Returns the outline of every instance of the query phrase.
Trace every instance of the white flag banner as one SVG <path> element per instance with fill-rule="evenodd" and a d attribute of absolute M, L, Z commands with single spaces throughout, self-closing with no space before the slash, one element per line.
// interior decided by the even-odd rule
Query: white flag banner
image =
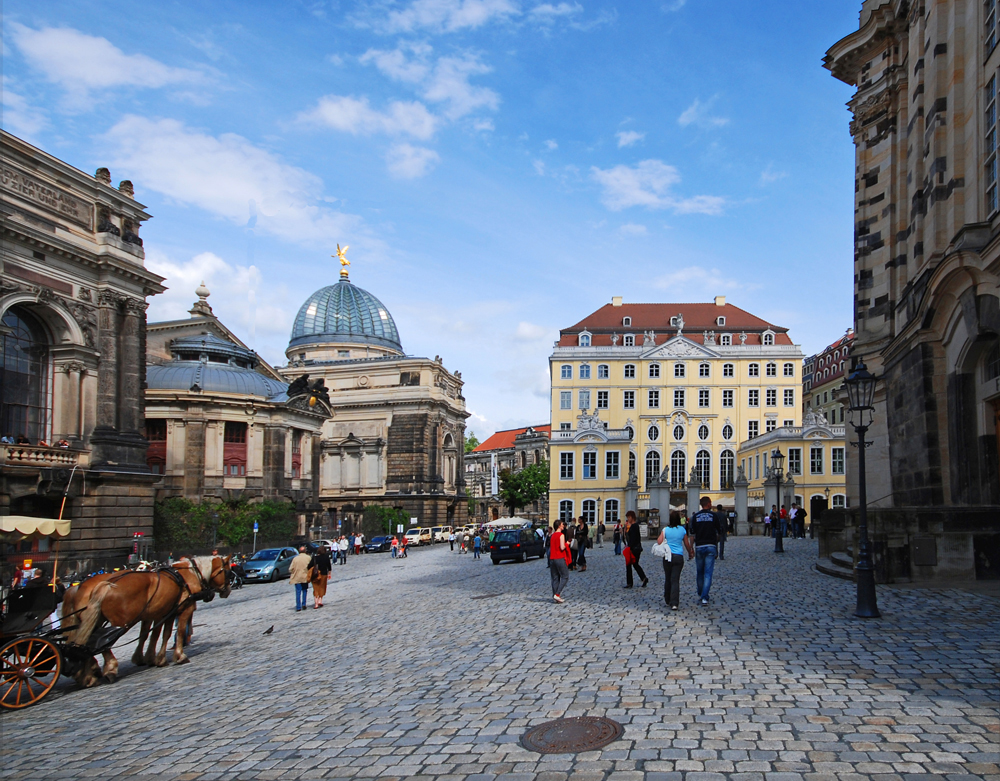
<path fill-rule="evenodd" d="M 499 491 L 498 476 L 498 470 L 496 453 L 491 453 L 491 494 L 494 496 L 498 495 Z"/>

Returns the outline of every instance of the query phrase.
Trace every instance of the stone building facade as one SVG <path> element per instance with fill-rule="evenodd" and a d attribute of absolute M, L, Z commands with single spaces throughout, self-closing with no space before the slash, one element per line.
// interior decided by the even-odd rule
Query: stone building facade
<path fill-rule="evenodd" d="M 0 513 L 57 517 L 64 493 L 67 497 L 65 516 L 73 521 L 71 537 L 60 543 L 60 558 L 69 568 L 122 560 L 129 554 L 133 533 L 151 534 L 155 478 L 147 468 L 142 388 L 145 378 L 146 298 L 163 291 L 162 278 L 145 269 L 140 224 L 150 217 L 134 198 L 132 183 L 124 180 L 116 189 L 106 168 L 90 176 L 5 132 L 0 132 L 3 238 L 0 273 L 0 305 L 2 356 L 0 367 L 0 433 L 28 443 L 0 445 Z M 43 562 L 50 554 L 44 539 L 31 550 L 34 560 Z M 15 557 L 26 551 L 8 550 Z"/>
<path fill-rule="evenodd" d="M 830 47 L 824 62 L 834 77 L 857 89 L 848 105 L 854 117 L 848 126 L 856 148 L 855 227 L 855 338 L 852 355 L 880 377 L 869 455 L 868 494 L 875 537 L 876 573 L 881 580 L 1000 577 L 1000 351 L 1000 202 L 997 195 L 997 89 L 999 62 L 995 2 L 864 0 L 857 30 Z M 854 519 L 848 515 L 831 544 L 852 545 Z M 857 502 L 857 471 L 847 470 L 851 506 Z"/>
<path fill-rule="evenodd" d="M 149 442 L 146 460 L 151 472 L 162 477 L 156 485 L 157 500 L 179 495 L 194 501 L 222 501 L 272 499 L 292 501 L 298 510 L 300 535 L 313 526 L 322 509 L 318 502 L 320 431 L 330 411 L 326 402 L 304 390 L 289 398 L 289 386 L 249 348 L 229 337 L 229 332 L 217 319 L 206 301 L 210 292 L 201 285 L 191 319 L 149 324 L 149 361 L 146 392 L 146 436 Z M 164 351 L 171 357 L 163 361 Z"/>
<path fill-rule="evenodd" d="M 364 506 L 376 504 L 405 510 L 423 526 L 465 524 L 468 514 L 464 474 L 464 433 L 467 416 L 460 373 L 447 371 L 442 360 L 406 356 L 390 312 L 375 296 L 350 282 L 345 266 L 337 283 L 318 290 L 304 302 L 296 317 L 287 353 L 289 364 L 277 370 L 291 385 L 322 383 L 329 395 L 331 414 L 323 426 L 319 450 L 319 501 L 327 515 L 326 527 L 346 529 L 358 526 Z"/>
<path fill-rule="evenodd" d="M 803 390 L 804 414 L 810 411 L 822 414 L 830 424 L 844 424 L 847 406 L 846 390 L 843 384 L 850 367 L 850 352 L 854 337 L 853 329 L 848 329 L 845 335 L 818 353 L 805 359 L 803 366 Z"/>
<path fill-rule="evenodd" d="M 494 459 L 498 473 L 506 469 L 517 472 L 531 464 L 538 464 L 549 459 L 549 448 L 550 426 L 546 424 L 495 432 L 465 456 L 466 489 L 475 508 L 472 520 L 482 523 L 507 515 L 509 510 L 492 491 L 492 478 Z M 518 514 L 545 525 L 548 518 L 548 494 L 524 509 Z"/>

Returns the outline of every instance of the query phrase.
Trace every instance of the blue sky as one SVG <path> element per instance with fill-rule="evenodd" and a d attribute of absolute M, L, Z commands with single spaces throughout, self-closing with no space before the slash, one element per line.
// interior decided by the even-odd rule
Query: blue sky
<path fill-rule="evenodd" d="M 351 280 L 378 296 L 393 314 L 408 354 L 443 357 L 446 367 L 463 373 L 471 429 L 478 434 L 549 419 L 547 358 L 558 332 L 619 295 L 632 302 L 709 301 L 716 295 L 782 326 L 809 355 L 839 337 L 852 322 L 853 146 L 847 131 L 849 90 L 820 66 L 825 49 L 856 27 L 860 3 L 724 2 L 720 0 L 668 0 L 662 3 L 542 2 L 535 0 L 402 0 L 398 2 L 168 2 L 152 4 L 8 0 L 4 9 L 4 128 L 87 172 L 107 165 L 115 182 L 128 178 L 154 218 L 142 227 L 149 267 L 167 277 L 168 292 L 151 301 L 150 320 L 183 316 L 204 277 L 216 313 L 270 362 L 282 365 L 293 316 L 309 293 L 336 280 L 335 244 L 350 244 Z"/>

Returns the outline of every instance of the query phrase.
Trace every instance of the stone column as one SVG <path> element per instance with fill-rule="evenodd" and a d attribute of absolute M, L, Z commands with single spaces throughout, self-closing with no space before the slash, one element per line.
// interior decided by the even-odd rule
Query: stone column
<path fill-rule="evenodd" d="M 100 361 L 98 373 L 97 415 L 96 428 L 117 430 L 118 426 L 119 354 L 119 345 L 118 341 L 120 316 L 119 311 L 121 296 L 113 291 L 100 291 L 98 297 L 99 309 L 98 318 Z"/>
<path fill-rule="evenodd" d="M 776 505 L 780 508 L 780 500 L 775 479 L 768 472 L 768 476 L 764 482 L 764 513 L 769 515 L 772 505 Z"/>
<path fill-rule="evenodd" d="M 688 518 L 692 517 L 694 513 L 698 511 L 702 487 L 696 476 L 696 472 L 694 466 L 692 468 L 687 485 L 687 512 Z"/>
<path fill-rule="evenodd" d="M 635 472 L 630 472 L 628 481 L 625 487 L 625 505 L 620 514 L 622 521 L 624 518 L 624 514 L 629 510 L 637 511 L 638 495 L 638 484 Z"/>
<path fill-rule="evenodd" d="M 145 356 L 142 352 L 143 333 L 145 325 L 146 302 L 139 299 L 125 298 L 124 316 L 122 320 L 121 353 L 119 363 L 121 397 L 119 401 L 119 429 L 124 432 L 141 433 L 143 402 L 141 380 L 145 370 Z"/>
<path fill-rule="evenodd" d="M 735 512 L 737 513 L 736 532 L 737 536 L 747 536 L 750 532 L 750 528 L 748 512 L 748 489 L 749 483 L 747 480 L 742 467 L 737 467 L 737 478 L 734 485 L 735 489 Z"/>
<path fill-rule="evenodd" d="M 790 511 L 791 506 L 795 501 L 795 489 L 796 487 L 793 478 L 789 477 L 782 485 L 782 492 L 783 498 L 782 503 L 785 505 L 786 509 Z"/>

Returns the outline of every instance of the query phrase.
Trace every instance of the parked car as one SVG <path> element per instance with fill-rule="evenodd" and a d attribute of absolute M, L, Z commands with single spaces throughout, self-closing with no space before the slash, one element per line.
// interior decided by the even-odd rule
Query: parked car
<path fill-rule="evenodd" d="M 437 543 L 442 542 L 448 540 L 446 535 L 442 538 L 444 527 L 440 526 L 436 526 L 430 528 L 433 543 Z"/>
<path fill-rule="evenodd" d="M 371 553 L 380 552 L 388 552 L 391 548 L 392 536 L 376 536 L 367 542 L 365 547 L 367 552 Z"/>
<path fill-rule="evenodd" d="M 278 579 L 290 576 L 289 570 L 292 559 L 298 554 L 294 548 L 286 547 L 284 548 L 270 548 L 257 551 L 244 563 L 244 570 L 247 581 L 264 581 L 273 582 Z"/>
<path fill-rule="evenodd" d="M 334 550 L 337 543 L 334 540 L 322 539 L 306 542 L 309 554 L 313 554 L 319 551 L 320 546 L 326 546 L 328 553 Z"/>
<path fill-rule="evenodd" d="M 544 536 L 540 529 L 526 528 L 522 529 L 510 529 L 497 531 L 489 548 L 490 556 L 493 564 L 498 564 L 501 560 L 510 559 L 525 562 L 529 557 L 534 556 L 541 558 L 545 556 Z"/>
<path fill-rule="evenodd" d="M 408 547 L 418 547 L 421 543 L 421 534 L 422 530 L 413 526 L 405 532 L 406 543 Z"/>
<path fill-rule="evenodd" d="M 434 540 L 430 527 L 419 528 L 419 545 L 428 545 L 432 544 Z"/>

